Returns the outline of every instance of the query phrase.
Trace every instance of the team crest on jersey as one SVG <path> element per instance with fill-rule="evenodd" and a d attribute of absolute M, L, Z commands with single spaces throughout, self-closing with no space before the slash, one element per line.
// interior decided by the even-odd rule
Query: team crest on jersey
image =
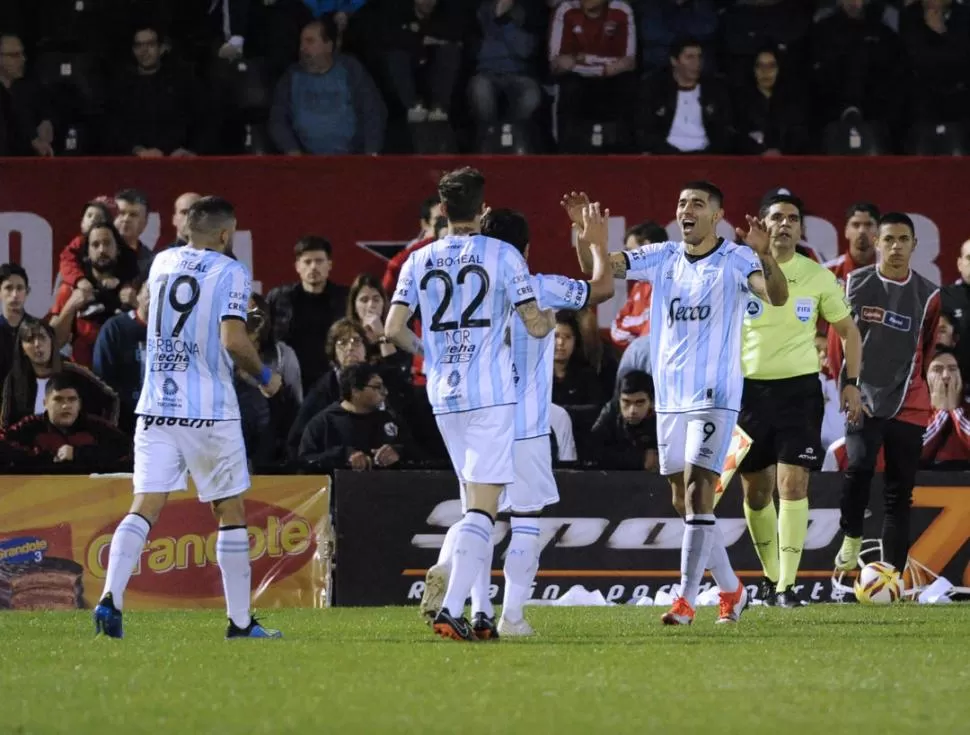
<path fill-rule="evenodd" d="M 756 319 L 761 316 L 764 310 L 763 305 L 760 299 L 750 299 L 747 304 L 746 309 L 746 315 L 752 319 Z"/>
<path fill-rule="evenodd" d="M 814 301 L 810 298 L 800 298 L 795 300 L 794 310 L 796 318 L 803 323 L 807 323 L 810 321 L 814 307 Z"/>
<path fill-rule="evenodd" d="M 461 375 L 459 371 L 454 370 L 447 376 L 447 383 L 449 387 L 454 388 L 460 384 L 461 380 Z"/>
<path fill-rule="evenodd" d="M 384 425 L 384 431 L 387 436 L 392 438 L 397 437 L 398 433 L 398 427 L 393 422 L 389 422 Z"/>
<path fill-rule="evenodd" d="M 179 389 L 177 384 L 174 379 L 170 378 L 166 378 L 163 383 L 162 390 L 165 395 L 169 396 L 173 396 L 177 393 Z"/>

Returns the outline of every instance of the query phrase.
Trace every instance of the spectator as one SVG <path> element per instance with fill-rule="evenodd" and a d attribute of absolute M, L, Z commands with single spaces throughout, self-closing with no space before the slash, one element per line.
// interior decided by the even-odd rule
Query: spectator
<path fill-rule="evenodd" d="M 718 27 L 718 13 L 714 0 L 653 0 L 637 5 L 638 28 L 642 45 L 643 69 L 648 72 L 657 70 L 667 65 L 669 50 L 677 38 L 688 37 L 695 38 L 703 44 L 704 55 L 709 61 L 714 59 L 715 44 Z"/>
<path fill-rule="evenodd" d="M 602 394 L 596 372 L 587 360 L 584 350 L 583 339 L 575 312 L 560 309 L 556 314 L 556 331 L 554 355 L 554 378 L 552 402 L 564 407 L 597 404 L 601 402 Z"/>
<path fill-rule="evenodd" d="M 51 375 L 43 391 L 43 412 L 27 416 L 5 430 L 2 441 L 23 454 L 23 461 L 18 465 L 48 468 L 67 463 L 76 472 L 103 472 L 114 468 L 124 470 L 132 454 L 131 439 L 105 420 L 85 413 L 75 377 L 68 372 Z"/>
<path fill-rule="evenodd" d="M 272 316 L 272 326 L 275 339 L 292 347 L 298 357 L 304 393 L 327 371 L 329 362 L 321 335 L 326 335 L 332 324 L 345 313 L 348 291 L 347 287 L 328 281 L 332 266 L 332 245 L 325 238 L 311 235 L 300 238 L 294 249 L 296 261 L 295 267 L 300 279 L 298 283 L 276 287 L 266 297 Z"/>
<path fill-rule="evenodd" d="M 176 240 L 164 248 L 166 249 L 183 246 L 189 242 L 190 234 L 186 226 L 188 211 L 191 206 L 202 198 L 199 194 L 192 192 L 187 192 L 182 194 L 175 200 L 172 224 L 176 234 Z"/>
<path fill-rule="evenodd" d="M 384 322 L 388 308 L 388 299 L 379 280 L 370 274 L 362 273 L 356 278 L 349 291 L 346 318 L 360 325 L 366 335 L 368 359 L 373 364 L 379 365 L 389 389 L 393 394 L 397 394 L 409 384 L 412 356 L 406 352 L 398 350 L 384 334 Z"/>
<path fill-rule="evenodd" d="M 295 420 L 303 399 L 303 392 L 299 365 L 296 354 L 289 346 L 273 337 L 267 303 L 259 294 L 252 294 L 247 317 L 247 331 L 263 362 L 282 377 L 283 386 L 271 399 L 265 396 L 256 380 L 238 368 L 233 381 L 238 396 L 247 455 L 256 467 L 275 464 L 286 459 L 286 435 Z"/>
<path fill-rule="evenodd" d="M 956 347 L 958 341 L 956 335 L 954 324 L 950 317 L 941 312 L 939 320 L 935 340 L 936 345 L 952 348 Z"/>
<path fill-rule="evenodd" d="M 840 284 L 844 287 L 849 274 L 856 269 L 873 264 L 876 258 L 876 243 L 880 213 L 876 205 L 868 202 L 853 203 L 847 210 L 844 236 L 848 243 L 848 251 L 823 265 L 834 273 Z"/>
<path fill-rule="evenodd" d="M 593 426 L 589 439 L 588 455 L 601 469 L 658 471 L 658 459 L 656 421 L 654 410 L 654 386 L 651 376 L 641 371 L 632 371 L 625 374 L 618 382 L 618 395 L 607 403 Z"/>
<path fill-rule="evenodd" d="M 786 85 L 787 75 L 781 73 L 781 58 L 775 47 L 767 47 L 758 52 L 754 58 L 752 75 L 746 80 L 737 94 L 736 114 L 740 152 L 768 156 L 807 153 L 809 145 L 807 111 L 803 100 L 795 87 Z"/>
<path fill-rule="evenodd" d="M 564 125 L 579 125 L 592 122 L 622 122 L 626 117 L 634 82 L 632 73 L 636 63 L 636 31 L 632 8 L 622 0 L 566 0 L 555 9 L 550 33 L 549 54 L 551 69 L 558 82 L 558 113 Z"/>
<path fill-rule="evenodd" d="M 960 366 L 963 384 L 970 385 L 970 239 L 962 244 L 957 262 L 957 268 L 962 277 L 954 284 L 941 287 L 941 311 L 953 331 L 952 343 L 955 344 L 957 359 Z"/>
<path fill-rule="evenodd" d="M 94 373 L 118 394 L 120 407 L 119 428 L 133 436 L 135 426 L 135 412 L 144 379 L 148 315 L 150 302 L 150 289 L 144 277 L 138 276 L 131 286 L 137 289 L 137 305 L 135 309 L 110 317 L 101 328 L 94 345 L 92 366 Z"/>
<path fill-rule="evenodd" d="M 74 375 L 76 388 L 88 412 L 96 415 L 112 424 L 117 425 L 119 403 L 117 394 L 87 369 L 63 359 L 54 349 L 54 332 L 50 326 L 42 322 L 24 320 L 18 330 L 12 367 L 3 384 L 2 403 L 0 410 L 0 427 L 8 427 L 28 416 L 42 413 L 46 384 L 52 375 L 63 372 Z"/>
<path fill-rule="evenodd" d="M 87 254 L 87 236 L 91 228 L 97 224 L 109 224 L 113 222 L 116 216 L 114 209 L 114 200 L 108 197 L 102 196 L 85 203 L 80 224 L 80 234 L 74 237 L 60 253 L 57 288 L 62 283 L 89 291 L 93 291 L 93 284 L 84 277 L 84 270 Z"/>
<path fill-rule="evenodd" d="M 148 225 L 149 203 L 147 197 L 143 192 L 135 189 L 125 189 L 115 194 L 115 202 L 118 212 L 114 224 L 128 248 L 135 253 L 138 267 L 138 272 L 147 277 L 154 255 L 152 251 L 139 240 Z M 122 302 L 133 303 L 132 298 L 128 298 L 122 292 Z"/>
<path fill-rule="evenodd" d="M 408 122 L 448 121 L 451 100 L 460 69 L 462 48 L 461 43 L 464 28 L 456 13 L 451 12 L 447 3 L 436 0 L 399 0 L 383 5 L 382 31 L 386 69 L 395 96 L 406 111 Z"/>
<path fill-rule="evenodd" d="M 400 271 L 407 259 L 416 250 L 437 239 L 436 221 L 441 217 L 441 209 L 440 198 L 436 192 L 424 200 L 421 206 L 419 232 L 415 239 L 411 240 L 405 248 L 393 256 L 389 261 L 382 279 L 382 284 L 387 294 L 392 294 L 396 287 Z"/>
<path fill-rule="evenodd" d="M 378 370 L 372 366 L 362 363 L 347 368 L 340 376 L 340 402 L 332 404 L 308 424 L 300 442 L 299 455 L 301 461 L 328 469 L 350 468 L 357 471 L 392 467 L 414 450 L 404 426 L 383 408 L 386 389 Z"/>
<path fill-rule="evenodd" d="M 970 240 L 966 240 L 961 245 L 957 262 L 957 268 L 960 276 L 955 283 L 960 284 L 966 284 L 970 285 Z"/>
<path fill-rule="evenodd" d="M 704 61 L 702 44 L 695 39 L 681 39 L 673 45 L 670 52 L 670 69 L 662 69 L 647 76 L 640 90 L 641 99 L 638 105 L 639 121 L 637 128 L 638 146 L 641 151 L 652 153 L 697 153 L 722 154 L 732 152 L 734 147 L 734 129 L 729 108 L 728 90 L 722 81 L 710 75 L 703 76 Z"/>
<path fill-rule="evenodd" d="M 105 149 L 121 155 L 133 155 L 144 158 L 185 157 L 207 152 L 210 115 L 205 109 L 201 91 L 192 75 L 178 67 L 172 60 L 163 58 L 169 48 L 158 29 L 142 24 L 132 35 L 132 48 L 135 64 L 134 68 L 125 68 L 113 82 L 108 108 L 109 138 L 105 142 Z"/>
<path fill-rule="evenodd" d="M 728 74 L 734 81 L 748 74 L 751 62 L 761 47 L 769 43 L 785 55 L 785 66 L 789 68 L 794 79 L 803 78 L 806 74 L 807 38 L 810 31 L 814 13 L 814 3 L 803 0 L 738 0 L 726 8 L 721 25 L 721 49 Z"/>
<path fill-rule="evenodd" d="M 300 407 L 287 439 L 288 452 L 291 457 L 296 456 L 305 428 L 313 418 L 328 406 L 340 399 L 340 374 L 349 367 L 366 361 L 366 334 L 358 324 L 347 319 L 340 319 L 331 326 L 326 339 L 326 353 L 333 366 L 312 385 Z"/>
<path fill-rule="evenodd" d="M 52 325 L 56 328 L 62 320 L 73 321 L 72 339 L 73 359 L 78 363 L 89 368 L 93 363 L 93 350 L 101 326 L 110 318 L 122 310 L 120 291 L 122 283 L 119 276 L 129 275 L 120 273 L 119 264 L 119 254 L 124 246 L 120 235 L 112 224 L 106 223 L 92 226 L 85 239 L 86 250 L 85 279 L 93 285 L 93 291 L 89 293 L 62 283 L 56 295 L 52 310 Z M 85 307 L 80 311 L 67 307 L 75 304 L 82 299 Z"/>
<path fill-rule="evenodd" d="M 481 127 L 487 126 L 501 119 L 518 122 L 529 121 L 541 103 L 541 90 L 535 75 L 534 63 L 539 39 L 530 17 L 532 5 L 522 0 L 484 0 L 477 10 L 477 19 L 482 38 L 477 57 L 476 73 L 469 82 L 468 92 L 472 115 Z M 500 116 L 500 98 L 504 98 L 505 114 Z"/>
<path fill-rule="evenodd" d="M 304 26 L 300 35 L 300 61 L 289 68 L 276 85 L 270 117 L 270 134 L 274 144 L 280 151 L 289 155 L 379 153 L 383 146 L 386 118 L 386 109 L 374 82 L 360 63 L 353 57 L 337 53 L 337 30 L 333 18 L 325 16 Z"/>
<path fill-rule="evenodd" d="M 646 281 L 632 283 L 626 300 L 611 325 L 610 334 L 613 344 L 622 349 L 626 348 L 635 338 L 649 334 L 652 285 Z M 668 237 L 665 229 L 652 221 L 646 221 L 627 230 L 624 236 L 624 249 L 631 250 L 648 243 L 663 242 L 667 241 Z"/>
<path fill-rule="evenodd" d="M 48 99 L 41 89 L 24 78 L 26 57 L 21 39 L 16 35 L 0 33 L 0 156 L 53 156 L 54 128 Z"/>
<path fill-rule="evenodd" d="M 914 116 L 918 121 L 935 124 L 942 123 L 965 122 L 970 116 L 970 8 L 950 0 L 923 0 L 912 4 L 902 10 L 900 20 L 900 36 L 905 47 L 912 70 Z"/>
<path fill-rule="evenodd" d="M 927 381 L 930 392 L 931 404 L 934 411 L 923 437 L 921 464 L 925 469 L 946 470 L 970 470 L 970 417 L 967 413 L 969 408 L 955 352 L 950 348 L 938 345 L 927 370 Z"/>
<path fill-rule="evenodd" d="M 10 370 L 17 340 L 17 332 L 23 322 L 39 320 L 26 312 L 25 303 L 30 292 L 28 275 L 22 267 L 15 263 L 0 264 L 0 386 Z M 57 339 L 58 346 L 66 341 L 70 333 L 68 328 L 63 328 Z"/>
<path fill-rule="evenodd" d="M 340 35 L 343 34 L 347 27 L 350 17 L 365 4 L 366 0 L 302 0 L 315 18 L 319 19 L 326 16 L 331 15 Z"/>

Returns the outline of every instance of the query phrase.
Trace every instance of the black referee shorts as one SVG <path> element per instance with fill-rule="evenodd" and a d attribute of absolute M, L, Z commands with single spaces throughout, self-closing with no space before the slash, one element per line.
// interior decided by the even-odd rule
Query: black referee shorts
<path fill-rule="evenodd" d="M 824 400 L 818 375 L 814 373 L 785 379 L 769 380 L 745 379 L 738 424 L 752 439 L 752 446 L 739 467 L 741 473 L 757 472 L 779 462 L 814 470 L 820 468 L 825 452 L 821 444 L 821 429 L 824 413 Z"/>

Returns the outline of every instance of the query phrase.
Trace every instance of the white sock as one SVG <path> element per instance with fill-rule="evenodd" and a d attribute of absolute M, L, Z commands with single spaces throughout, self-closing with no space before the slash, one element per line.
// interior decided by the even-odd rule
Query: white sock
<path fill-rule="evenodd" d="M 508 620 L 517 621 L 524 619 L 523 607 L 531 592 L 531 588 L 538 569 L 540 531 L 537 517 L 511 517 L 512 535 L 506 554 L 504 567 L 505 585 L 502 616 Z"/>
<path fill-rule="evenodd" d="M 492 549 L 491 534 L 493 526 L 493 519 L 485 513 L 473 510 L 467 512 L 461 521 L 452 557 L 452 568 L 448 587 L 443 606 L 454 617 L 461 617 L 472 587 L 483 565 L 487 565 Z"/>
<path fill-rule="evenodd" d="M 494 609 L 490 599 L 491 573 L 492 559 L 494 555 L 494 547 L 490 544 L 491 550 L 472 587 L 471 594 L 471 608 L 473 614 L 481 612 L 490 618 L 494 616 Z"/>
<path fill-rule="evenodd" d="M 115 608 L 122 610 L 124 592 L 145 545 L 150 525 L 143 516 L 133 513 L 128 513 L 115 530 L 111 541 L 105 583 L 102 598 L 111 592 Z"/>
<path fill-rule="evenodd" d="M 222 576 L 228 616 L 237 627 L 246 628 L 250 625 L 251 575 L 248 533 L 246 527 L 236 526 L 219 528 L 216 547 L 217 560 Z"/>
<path fill-rule="evenodd" d="M 713 530 L 713 537 L 708 566 L 715 581 L 721 592 L 732 594 L 738 589 L 739 581 L 732 567 L 726 547 L 722 531 L 719 525 L 714 525 Z"/>
<path fill-rule="evenodd" d="M 681 567 L 681 590 L 680 594 L 693 608 L 697 596 L 700 584 L 703 578 L 713 541 L 713 536 L 715 525 L 715 518 L 713 514 L 697 514 L 685 516 L 685 530 L 682 544 Z"/>
<path fill-rule="evenodd" d="M 458 521 L 449 528 L 442 543 L 438 559 L 437 564 L 447 566 L 450 570 L 451 566 L 453 551 L 458 537 L 461 521 Z"/>

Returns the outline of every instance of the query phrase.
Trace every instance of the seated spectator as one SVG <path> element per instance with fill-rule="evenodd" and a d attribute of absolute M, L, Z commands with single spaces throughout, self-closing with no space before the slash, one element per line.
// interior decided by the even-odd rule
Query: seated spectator
<path fill-rule="evenodd" d="M 24 320 L 18 330 L 12 367 L 3 384 L 2 403 L 0 410 L 0 427 L 8 427 L 29 416 L 43 413 L 46 384 L 53 375 L 59 373 L 71 374 L 75 381 L 75 386 L 88 412 L 117 426 L 119 401 L 116 393 L 87 369 L 63 359 L 54 348 L 54 331 L 49 325 L 39 321 Z"/>
<path fill-rule="evenodd" d="M 944 313 L 941 313 L 939 319 L 935 341 L 937 345 L 953 348 L 957 346 L 957 341 L 955 327 L 951 317 Z"/>
<path fill-rule="evenodd" d="M 726 8 L 721 23 L 721 51 L 725 67 L 723 71 L 734 81 L 747 75 L 751 61 L 763 45 L 771 45 L 785 55 L 785 67 L 790 67 L 793 78 L 800 79 L 806 75 L 808 38 L 814 14 L 814 3 L 803 0 L 738 0 Z"/>
<path fill-rule="evenodd" d="M 120 254 L 126 249 L 120 235 L 112 224 L 106 223 L 93 226 L 86 237 L 85 279 L 93 285 L 93 290 L 89 292 L 74 288 L 63 282 L 56 294 L 52 310 L 52 326 L 57 327 L 62 320 L 73 320 L 72 335 L 72 353 L 74 361 L 87 367 L 93 365 L 93 350 L 101 326 L 110 318 L 122 310 L 120 291 L 123 277 L 128 279 L 125 285 L 130 285 L 130 280 L 138 276 L 137 271 L 124 273 L 119 266 Z M 82 299 L 84 304 L 83 310 L 65 309 L 69 302 L 72 306 Z M 131 266 L 136 265 L 131 258 Z"/>
<path fill-rule="evenodd" d="M 927 368 L 927 381 L 930 391 L 931 403 L 934 413 L 924 434 L 921 466 L 927 469 L 946 470 L 970 470 L 970 403 L 965 393 L 955 351 L 951 348 L 939 345 Z"/>
<path fill-rule="evenodd" d="M 619 380 L 618 394 L 605 405 L 594 425 L 588 440 L 587 457 L 603 469 L 658 471 L 658 460 L 656 420 L 654 409 L 654 387 L 652 379 L 649 375 L 640 371 L 630 371 Z"/>
<path fill-rule="evenodd" d="M 32 316 L 26 312 L 25 304 L 30 291 L 28 274 L 23 267 L 15 263 L 0 264 L 0 385 L 10 371 L 16 346 L 18 329 L 26 321 L 40 321 L 37 317 Z M 58 349 L 70 339 L 70 324 L 63 324 L 56 332 L 54 349 Z"/>
<path fill-rule="evenodd" d="M 597 404 L 602 402 L 602 394 L 596 372 L 586 358 L 583 340 L 575 311 L 560 310 L 556 314 L 556 330 L 554 356 L 554 377 L 552 402 L 561 406 L 571 406 Z"/>
<path fill-rule="evenodd" d="M 389 305 L 387 297 L 379 280 L 370 274 L 362 273 L 356 278 L 349 291 L 347 309 L 347 318 L 360 325 L 366 335 L 368 360 L 372 363 L 381 367 L 383 376 L 389 383 L 388 388 L 393 390 L 409 383 L 412 355 L 398 349 L 384 334 L 384 323 Z"/>
<path fill-rule="evenodd" d="M 500 121 L 524 122 L 531 119 L 541 102 L 541 90 L 535 75 L 535 58 L 538 47 L 539 37 L 531 15 L 535 6 L 523 0 L 483 0 L 477 11 L 478 24 L 482 37 L 477 56 L 476 73 L 469 82 L 468 93 L 472 115 L 482 128 Z M 504 103 L 504 114 L 500 106 Z"/>
<path fill-rule="evenodd" d="M 649 334 L 652 284 L 646 281 L 638 281 L 630 284 L 626 301 L 617 314 L 611 326 L 610 334 L 613 344 L 623 350 L 635 339 Z M 663 242 L 668 240 L 666 229 L 652 221 L 646 221 L 627 230 L 624 236 L 624 249 L 631 250 L 648 243 Z"/>
<path fill-rule="evenodd" d="M 282 388 L 271 398 L 267 398 L 254 378 L 244 371 L 236 369 L 233 382 L 239 401 L 243 432 L 248 458 L 257 467 L 278 463 L 286 459 L 286 435 L 295 420 L 303 399 L 303 392 L 299 364 L 295 353 L 289 346 L 273 337 L 267 303 L 259 294 L 252 294 L 247 317 L 247 333 L 260 355 L 262 362 L 282 377 Z"/>
<path fill-rule="evenodd" d="M 729 106 L 729 93 L 724 83 L 716 77 L 703 74 L 704 66 L 703 48 L 699 41 L 690 38 L 677 41 L 670 49 L 670 68 L 659 70 L 648 75 L 641 86 L 638 107 L 637 143 L 640 151 L 661 154 L 694 153 L 722 154 L 734 152 L 734 129 Z"/>
<path fill-rule="evenodd" d="M 21 39 L 16 35 L 0 33 L 0 156 L 53 156 L 54 129 L 49 101 L 44 91 L 24 78 L 26 57 Z"/>
<path fill-rule="evenodd" d="M 766 47 L 756 54 L 753 64 L 753 72 L 743 83 L 737 93 L 735 106 L 739 148 L 741 153 L 770 156 L 785 154 L 800 154 L 808 152 L 809 143 L 807 111 L 802 98 L 795 88 L 786 84 L 787 76 L 781 73 L 781 59 L 776 47 Z"/>
<path fill-rule="evenodd" d="M 276 84 L 269 124 L 269 132 L 275 146 L 286 155 L 317 154 L 377 154 L 383 147 L 386 119 L 386 108 L 375 83 L 358 60 L 337 52 L 337 29 L 332 17 L 325 16 L 304 26 L 300 35 L 300 61 L 289 68 Z"/>
<path fill-rule="evenodd" d="M 635 81 L 632 74 L 636 64 L 636 29 L 631 6 L 622 0 L 568 0 L 559 4 L 553 16 L 549 45 L 549 61 L 558 84 L 558 112 L 563 125 L 588 123 L 620 122 L 626 118 Z"/>
<path fill-rule="evenodd" d="M 186 226 L 189 209 L 193 204 L 201 199 L 201 195 L 194 192 L 187 192 L 180 195 L 175 201 L 172 222 L 173 227 L 176 233 L 176 240 L 163 249 L 167 249 L 184 246 L 189 242 L 190 234 Z"/>
<path fill-rule="evenodd" d="M 333 264 L 331 243 L 323 237 L 305 236 L 299 240 L 294 248 L 296 269 L 300 282 L 277 287 L 271 290 L 267 297 L 272 317 L 273 335 L 277 341 L 285 342 L 296 352 L 300 367 L 304 393 L 327 371 L 330 362 L 326 349 L 326 339 L 321 339 L 321 335 L 327 335 L 331 325 L 342 317 L 346 310 L 348 291 L 347 287 L 328 281 Z"/>
<path fill-rule="evenodd" d="M 55 465 L 68 464 L 77 472 L 103 472 L 115 469 L 121 470 L 130 460 L 132 453 L 131 439 L 108 422 L 85 412 L 75 376 L 70 373 L 56 373 L 45 382 L 42 412 L 22 419 L 3 432 L 2 441 L 23 455 L 20 465 L 41 468 L 51 468 Z"/>
<path fill-rule="evenodd" d="M 714 59 L 715 45 L 718 28 L 718 10 L 713 0 L 652 0 L 637 5 L 637 16 L 640 39 L 642 43 L 642 61 L 644 70 L 648 72 L 667 66 L 669 49 L 677 38 L 692 37 L 703 43 L 704 54 L 709 61 Z"/>
<path fill-rule="evenodd" d="M 311 420 L 328 406 L 340 399 L 340 375 L 344 370 L 353 365 L 366 362 L 366 335 L 360 325 L 347 319 L 340 319 L 330 327 L 325 342 L 326 354 L 333 367 L 320 377 L 306 393 L 296 418 L 289 432 L 287 441 L 288 453 L 291 458 L 295 457 L 305 429 Z"/>
<path fill-rule="evenodd" d="M 394 467 L 402 458 L 406 458 L 415 451 L 404 426 L 382 407 L 387 390 L 377 369 L 364 362 L 347 368 L 340 376 L 340 400 L 327 408 L 308 424 L 300 442 L 299 457 L 302 462 L 328 470 L 348 468 L 358 471 Z"/>
<path fill-rule="evenodd" d="M 144 158 L 185 157 L 208 152 L 212 116 L 206 111 L 202 91 L 191 73 L 180 68 L 174 60 L 165 57 L 168 47 L 158 29 L 142 24 L 135 29 L 132 39 L 132 49 L 135 65 L 122 70 L 114 81 L 108 99 L 108 134 L 104 148 L 119 155 L 133 155 Z"/>
<path fill-rule="evenodd" d="M 452 97 L 460 69 L 462 49 L 461 43 L 464 27 L 457 14 L 448 7 L 448 3 L 437 0 L 399 0 L 380 6 L 383 13 L 381 34 L 384 48 L 384 59 L 389 80 L 397 100 L 407 112 L 408 122 L 448 121 Z"/>
<path fill-rule="evenodd" d="M 150 290 L 146 280 L 139 275 L 131 285 L 137 289 L 137 305 L 135 309 L 112 316 L 104 324 L 98 333 L 93 352 L 92 371 L 118 394 L 120 405 L 119 428 L 133 436 L 135 426 L 135 411 L 141 392 L 145 371 L 147 324 L 150 301 Z"/>

